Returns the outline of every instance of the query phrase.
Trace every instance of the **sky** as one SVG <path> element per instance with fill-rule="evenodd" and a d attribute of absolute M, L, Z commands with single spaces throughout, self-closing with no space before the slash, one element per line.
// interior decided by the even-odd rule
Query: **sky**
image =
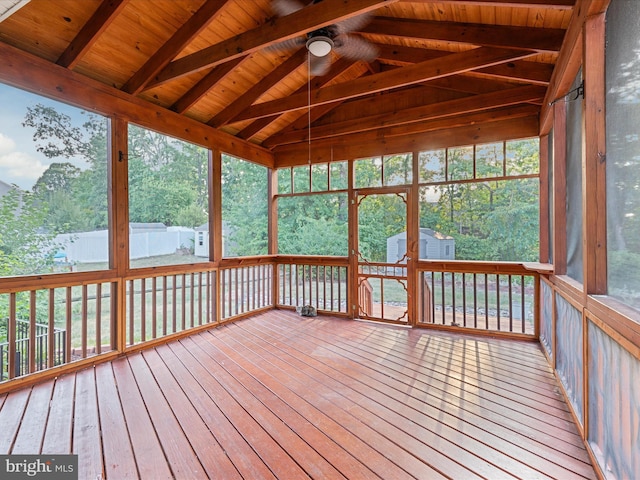
<path fill-rule="evenodd" d="M 63 159 L 50 159 L 37 151 L 33 138 L 34 129 L 22 126 L 28 105 L 32 107 L 39 103 L 48 106 L 55 106 L 58 111 L 63 112 L 80 122 L 85 121 L 87 117 L 80 115 L 80 109 L 47 99 L 0 83 L 0 180 L 9 184 L 15 184 L 23 190 L 30 190 L 38 179 L 52 162 L 69 161 L 79 167 L 83 167 L 83 161 Z"/>

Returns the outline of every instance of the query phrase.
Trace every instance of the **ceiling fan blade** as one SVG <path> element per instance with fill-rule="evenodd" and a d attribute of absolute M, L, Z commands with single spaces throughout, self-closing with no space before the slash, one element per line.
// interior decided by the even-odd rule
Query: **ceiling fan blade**
<path fill-rule="evenodd" d="M 321 76 L 325 74 L 329 71 L 332 61 L 330 54 L 322 57 L 318 57 L 308 52 L 308 60 L 310 63 L 310 72 L 312 76 Z"/>
<path fill-rule="evenodd" d="M 272 9 L 279 17 L 283 17 L 302 9 L 306 6 L 296 0 L 272 0 Z"/>
<path fill-rule="evenodd" d="M 271 51 L 284 51 L 297 49 L 306 44 L 306 39 L 302 37 L 296 37 L 298 38 L 293 38 L 277 43 L 267 46 L 264 50 Z"/>
<path fill-rule="evenodd" d="M 336 34 L 344 34 L 349 32 L 356 31 L 371 21 L 373 17 L 372 13 L 365 13 L 340 21 L 335 24 Z"/>
<path fill-rule="evenodd" d="M 353 35 L 341 35 L 334 40 L 334 51 L 339 55 L 349 59 L 371 61 L 377 57 L 378 53 L 378 49 L 372 44 L 365 40 Z"/>

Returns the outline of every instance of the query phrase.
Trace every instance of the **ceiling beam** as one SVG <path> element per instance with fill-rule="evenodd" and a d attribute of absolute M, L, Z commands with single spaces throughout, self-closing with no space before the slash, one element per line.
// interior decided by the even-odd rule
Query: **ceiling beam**
<path fill-rule="evenodd" d="M 122 90 L 128 93 L 135 95 L 141 92 L 154 76 L 158 73 L 204 29 L 210 22 L 214 20 L 222 8 L 227 2 L 227 0 L 207 0 L 164 44 L 155 54 L 150 57 L 140 69 L 123 85 Z"/>
<path fill-rule="evenodd" d="M 259 49 L 266 47 L 357 15 L 365 13 L 395 2 L 397 0 L 325 0 L 301 9 L 285 17 L 272 19 L 269 23 L 243 33 L 172 62 L 156 76 L 156 84 L 161 84 L 194 72 L 211 67 L 228 60 L 251 53 Z"/>
<path fill-rule="evenodd" d="M 354 65 L 353 61 L 348 60 L 340 57 L 336 62 L 333 63 L 328 73 L 322 76 L 316 77 L 312 80 L 311 89 L 317 89 L 333 81 L 349 68 Z M 243 139 L 247 140 L 251 138 L 281 116 L 279 113 L 274 115 L 257 119 L 238 132 L 237 136 Z M 293 93 L 295 94 L 305 93 L 310 85 L 306 83 Z M 291 128 L 291 125 L 285 129 Z"/>
<path fill-rule="evenodd" d="M 58 59 L 56 63 L 63 67 L 71 69 L 76 65 L 101 35 L 127 4 L 129 0 L 103 0 L 95 12 L 91 17 L 83 26 L 80 31 L 70 43 Z"/>
<path fill-rule="evenodd" d="M 460 115 L 489 109 L 514 105 L 524 103 L 535 102 L 540 103 L 545 96 L 545 88 L 540 86 L 524 86 L 496 92 L 410 108 L 401 109 L 393 113 L 386 112 L 372 116 L 344 121 L 311 128 L 310 132 L 306 130 L 300 130 L 280 135 L 262 144 L 268 147 L 289 143 L 308 141 L 310 135 L 312 139 L 332 137 L 338 135 L 347 135 L 382 128 L 421 122 L 426 120 Z"/>
<path fill-rule="evenodd" d="M 512 7 L 536 8 L 564 9 L 572 9 L 576 1 L 577 0 L 401 0 L 416 3 L 429 3 L 448 4 L 468 6 L 472 5 L 477 6 Z"/>
<path fill-rule="evenodd" d="M 560 50 L 565 33 L 564 29 L 538 28 L 515 26 L 476 24 L 438 21 L 414 20 L 398 18 L 376 17 L 370 22 L 358 30 L 363 33 L 393 36 L 409 39 L 447 41 L 482 46 L 520 48 L 548 53 L 554 53 Z"/>
<path fill-rule="evenodd" d="M 253 105 L 235 119 L 237 121 L 259 118 L 285 112 L 357 97 L 423 82 L 509 61 L 516 60 L 536 53 L 529 51 L 481 47 L 476 49 L 453 54 L 401 68 L 376 74 L 320 89 L 311 94 L 310 104 L 306 94 L 293 95 L 286 98 Z"/>
<path fill-rule="evenodd" d="M 307 57 L 307 48 L 301 48 L 290 57 L 282 63 L 247 91 L 243 93 L 234 101 L 209 120 L 208 124 L 217 128 L 227 124 L 230 120 L 250 106 L 271 88 L 302 65 L 305 61 Z"/>
<path fill-rule="evenodd" d="M 462 145 L 467 145 L 537 136 L 539 128 L 538 115 L 532 115 L 519 118 L 510 118 L 471 124 L 454 128 L 442 128 L 434 131 L 414 133 L 409 135 L 386 137 L 375 130 L 352 136 L 343 136 L 312 143 L 310 150 L 306 143 L 286 145 L 274 149 L 276 168 L 306 164 L 309 160 L 313 163 L 323 163 L 335 160 L 342 160 L 407 152 L 431 150 Z"/>
<path fill-rule="evenodd" d="M 54 64 L 46 60 L 0 42 L 0 82 L 10 85 L 84 109 L 90 108 L 92 112 L 107 116 L 116 115 L 129 122 L 208 148 L 226 151 L 227 153 L 268 166 L 273 165 L 273 155 L 266 149 L 245 141 L 197 121 L 164 108 L 103 83 Z"/>
<path fill-rule="evenodd" d="M 219 65 L 215 67 L 199 81 L 169 108 L 179 113 L 184 113 L 196 103 L 227 76 L 231 72 L 250 57 L 248 55 L 244 57 L 238 57 L 228 62 Z"/>
<path fill-rule="evenodd" d="M 553 71 L 553 65 L 549 64 L 526 61 L 513 61 L 485 68 L 475 70 L 475 73 L 507 79 L 521 81 L 543 85 L 548 85 Z M 375 44 L 378 51 L 378 59 L 383 62 L 388 62 L 393 65 L 402 66 L 410 65 L 431 59 L 440 57 L 449 54 L 445 51 L 425 49 L 384 44 Z"/>

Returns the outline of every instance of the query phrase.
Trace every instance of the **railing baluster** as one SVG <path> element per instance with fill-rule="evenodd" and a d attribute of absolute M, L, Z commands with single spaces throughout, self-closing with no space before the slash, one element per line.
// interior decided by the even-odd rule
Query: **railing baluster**
<path fill-rule="evenodd" d="M 524 275 L 520 275 L 521 295 L 521 333 L 525 333 L 525 284 Z"/>
<path fill-rule="evenodd" d="M 204 309 L 204 305 L 202 303 L 202 273 L 204 272 L 198 272 L 198 325 L 202 325 L 202 310 Z"/>
<path fill-rule="evenodd" d="M 47 336 L 48 344 L 47 367 L 52 368 L 55 364 L 55 291 L 54 287 L 49 289 L 48 322 L 48 327 Z"/>
<path fill-rule="evenodd" d="M 500 302 L 500 275 L 496 273 L 496 300 L 497 322 L 497 330 L 500 331 L 501 329 L 501 320 L 500 309 L 501 311 Z"/>
<path fill-rule="evenodd" d="M 19 364 L 16 364 L 16 333 L 17 326 L 16 303 L 16 293 L 12 292 L 9 296 L 9 315 L 7 328 L 8 348 L 8 357 L 7 361 L 8 371 L 8 378 L 10 379 L 15 378 L 17 368 L 19 373 Z"/>
<path fill-rule="evenodd" d="M 140 291 L 141 289 L 140 298 L 140 341 L 146 341 L 146 285 L 145 278 L 140 278 Z"/>
<path fill-rule="evenodd" d="M 466 316 L 466 279 L 464 271 L 462 274 L 462 298 L 463 320 L 463 324 L 466 328 L 467 325 Z"/>
<path fill-rule="evenodd" d="M 186 330 L 186 297 L 187 295 L 186 274 L 183 273 L 181 276 L 181 331 Z"/>
<path fill-rule="evenodd" d="M 36 371 L 36 301 L 36 291 L 32 290 L 30 294 L 29 333 L 28 354 L 28 363 L 27 367 L 30 374 Z"/>
<path fill-rule="evenodd" d="M 101 332 L 102 310 L 102 284 L 98 283 L 96 286 L 96 315 L 95 322 L 96 320 L 95 328 L 96 342 L 95 346 L 95 350 L 98 355 L 102 353 L 101 344 L 102 343 L 101 338 L 102 334 Z"/>
<path fill-rule="evenodd" d="M 88 327 L 88 310 L 87 306 L 88 298 L 88 292 L 87 285 L 83 283 L 81 290 L 81 352 L 82 358 L 87 358 L 87 349 Z"/>
<path fill-rule="evenodd" d="M 234 274 L 234 286 L 235 306 L 234 315 L 237 315 L 239 312 L 239 305 L 238 300 L 239 302 L 238 283 L 238 268 L 233 268 Z"/>
<path fill-rule="evenodd" d="M 485 305 L 485 329 L 489 330 L 489 304 L 488 302 L 489 300 L 488 279 L 488 275 L 484 273 L 484 283 Z"/>
<path fill-rule="evenodd" d="M 512 332 L 513 330 L 513 307 L 512 286 L 512 275 L 508 275 L 509 300 L 508 302 L 509 306 L 509 331 Z"/>
<path fill-rule="evenodd" d="M 193 272 L 189 274 L 189 287 L 190 293 L 189 291 L 190 296 L 189 301 L 189 326 L 192 328 L 195 324 L 194 310 L 195 302 L 195 293 L 194 276 Z"/>
<path fill-rule="evenodd" d="M 478 310 L 477 305 L 477 275 L 475 272 L 473 275 L 473 322 L 474 328 L 478 328 L 477 321 L 478 320 L 477 313 Z"/>
<path fill-rule="evenodd" d="M 177 275 L 171 275 L 172 281 L 172 333 L 176 333 L 177 329 Z"/>
<path fill-rule="evenodd" d="M 163 276 L 162 299 L 162 328 L 163 336 L 167 336 L 168 314 L 168 300 L 167 279 L 167 275 Z"/>
<path fill-rule="evenodd" d="M 151 338 L 153 339 L 157 338 L 157 278 L 155 275 L 152 279 L 152 293 L 151 297 L 152 305 L 152 313 L 151 311 L 152 319 L 152 334 Z"/>
<path fill-rule="evenodd" d="M 135 341 L 134 336 L 134 325 L 135 321 L 134 310 L 135 303 L 134 302 L 134 297 L 135 293 L 134 288 L 134 281 L 130 280 L 128 283 L 129 287 L 129 340 L 128 344 L 133 345 Z"/>
<path fill-rule="evenodd" d="M 67 363 L 71 361 L 71 353 L 72 329 L 72 287 L 66 287 L 66 325 L 65 348 L 65 362 Z"/>

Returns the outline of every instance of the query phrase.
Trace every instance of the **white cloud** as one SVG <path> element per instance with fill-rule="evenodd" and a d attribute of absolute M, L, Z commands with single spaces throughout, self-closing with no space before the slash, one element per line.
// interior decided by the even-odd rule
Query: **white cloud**
<path fill-rule="evenodd" d="M 0 147 L 0 170 L 9 176 L 16 179 L 37 180 L 43 173 L 47 169 L 47 165 L 43 164 L 40 160 L 26 153 L 20 152 L 12 152 L 4 154 L 1 154 L 2 150 Z M 0 142 L 3 140 L 0 136 Z"/>
<path fill-rule="evenodd" d="M 16 147 L 16 145 L 15 141 L 11 138 L 1 133 L 0 134 L 0 155 L 2 154 L 6 154 L 13 151 Z"/>

